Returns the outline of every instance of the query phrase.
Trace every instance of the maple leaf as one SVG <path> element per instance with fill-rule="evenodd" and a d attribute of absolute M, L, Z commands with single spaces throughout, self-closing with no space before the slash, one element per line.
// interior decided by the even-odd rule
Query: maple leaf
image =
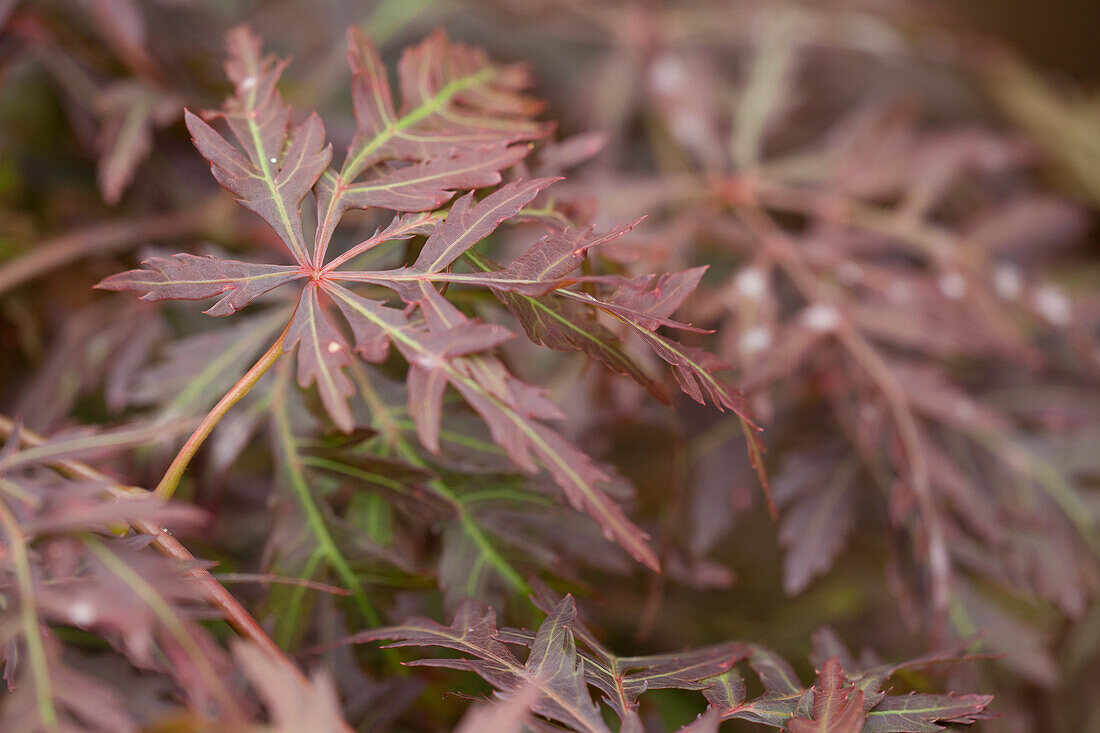
<path fill-rule="evenodd" d="M 524 254 L 513 260 L 507 267 L 475 276 L 477 282 L 488 286 L 498 293 L 504 292 L 517 293 L 529 296 L 543 296 L 555 289 L 576 282 L 618 282 L 620 278 L 608 276 L 590 276 L 566 277 L 584 262 L 588 251 L 597 246 L 618 238 L 632 230 L 642 219 L 632 223 L 615 227 L 605 233 L 598 235 L 593 234 L 594 227 L 569 227 L 552 231 L 537 242 Z M 478 260 L 474 255 L 475 267 L 486 260 Z"/>
<path fill-rule="evenodd" d="M 50 638 L 44 648 L 48 677 L 33 680 L 29 674 L 20 676 L 16 685 L 7 695 L 0 717 L 0 724 L 7 730 L 35 732 L 59 729 L 59 724 L 65 728 L 93 733 L 131 733 L 140 729 L 132 714 L 127 711 L 123 695 L 97 675 L 85 674 L 60 660 L 60 644 Z M 45 681 L 49 685 L 44 689 L 35 689 Z"/>
<path fill-rule="evenodd" d="M 699 690 L 710 704 L 703 729 L 711 729 L 715 720 L 738 719 L 802 733 L 813 731 L 836 733 L 921 733 L 938 729 L 934 721 L 968 723 L 984 717 L 992 696 L 915 695 L 891 696 L 879 690 L 889 676 L 900 670 L 966 659 L 953 650 L 931 654 L 905 662 L 875 667 L 849 677 L 836 656 L 825 660 L 814 687 L 805 688 L 788 662 L 761 645 L 732 642 L 681 652 L 634 657 L 618 656 L 604 647 L 576 617 L 575 605 L 569 595 L 558 602 L 546 587 L 536 582 L 534 601 L 548 616 L 537 633 L 513 628 L 497 629 L 494 612 L 470 600 L 460 605 L 449 628 L 426 619 L 414 619 L 402 625 L 355 634 L 345 641 L 353 643 L 391 639 L 391 646 L 442 646 L 469 656 L 459 659 L 423 659 L 411 664 L 473 671 L 501 691 L 521 689 L 533 668 L 541 671 L 548 657 L 557 662 L 554 679 L 565 678 L 555 689 L 569 691 L 566 698 L 591 703 L 586 690 L 576 677 L 579 669 L 585 683 L 603 693 L 603 699 L 621 719 L 623 730 L 641 730 L 637 709 L 639 696 L 652 689 Z M 759 677 L 765 691 L 753 700 L 746 701 L 746 684 L 734 665 L 745 658 Z M 578 730 L 591 730 L 573 707 L 563 711 L 551 705 L 552 715 L 536 706 L 533 710 Z M 517 659 L 507 648 L 514 644 L 532 649 L 522 673 Z M 555 647 L 548 629 L 570 632 Z"/>
<path fill-rule="evenodd" d="M 904 662 L 877 666 L 849 676 L 842 667 L 839 656 L 831 656 L 823 663 L 814 688 L 804 689 L 788 663 L 764 647 L 753 645 L 748 660 L 764 687 L 763 695 L 746 702 L 746 685 L 739 672 L 734 669 L 712 678 L 703 693 L 713 709 L 717 710 L 723 719 L 742 719 L 802 733 L 813 731 L 884 733 L 923 733 L 943 729 L 935 721 L 969 723 L 988 716 L 984 711 L 993 698 L 987 695 L 889 695 L 880 690 L 891 674 L 902 670 L 967 659 L 954 650 L 933 653 Z M 849 658 L 848 651 L 834 644 L 826 648 Z M 822 639 L 819 634 L 815 639 L 815 646 L 821 647 Z"/>
<path fill-rule="evenodd" d="M 584 645 L 581 655 L 585 663 L 585 675 L 588 683 L 602 692 L 605 700 L 622 720 L 635 719 L 637 714 L 638 698 L 648 690 L 659 689 L 707 690 L 714 684 L 713 679 L 731 670 L 736 663 L 751 653 L 751 646 L 738 642 L 729 642 L 678 652 L 638 656 L 621 656 L 614 653 L 598 641 L 592 632 L 578 621 L 573 621 L 574 636 Z M 533 600 L 540 609 L 550 614 L 562 601 L 555 602 L 553 593 L 543 584 L 535 584 L 536 593 Z M 533 637 L 529 633 L 515 630 L 507 630 L 500 638 L 531 647 Z"/>
<path fill-rule="evenodd" d="M 303 239 L 300 206 L 331 159 L 320 120 L 314 115 L 295 128 L 275 86 L 286 63 L 261 54 L 259 37 L 240 27 L 229 33 L 227 71 L 236 91 L 214 117 L 224 118 L 244 153 L 235 148 L 206 123 L 188 112 L 188 124 L 200 153 L 210 160 L 215 177 L 245 205 L 265 219 L 284 241 L 299 266 L 261 265 L 185 255 L 148 260 L 145 269 L 111 276 L 99 284 L 104 289 L 137 291 L 147 300 L 200 299 L 228 293 L 207 312 L 212 315 L 228 315 L 269 290 L 304 277 L 322 264 L 311 265 Z M 441 53 L 444 57 L 423 58 L 427 64 L 440 64 L 443 76 L 460 72 L 471 82 L 438 90 L 440 97 L 417 90 L 418 102 L 390 126 L 375 130 L 361 116 L 359 143 L 374 152 L 353 147 L 344 166 L 339 190 L 322 185 L 317 188 L 319 208 L 337 207 L 328 217 L 331 228 L 318 227 L 318 254 L 320 258 L 341 212 L 348 207 L 386 207 L 409 213 L 433 208 L 448 199 L 455 189 L 475 188 L 500 182 L 499 169 L 510 166 L 526 153 L 526 147 L 484 147 L 503 135 L 496 129 L 490 139 L 476 135 L 477 146 L 458 149 L 459 137 L 445 150 L 433 145 L 408 147 L 417 135 L 441 123 L 438 115 L 451 112 L 447 102 L 461 90 L 476 97 L 476 84 L 490 84 L 498 73 L 479 55 L 459 46 L 450 49 L 443 36 L 437 36 L 405 57 L 402 75 L 418 70 L 421 55 Z M 343 339 L 323 314 L 312 279 L 303 292 L 288 334 L 288 346 L 299 350 L 299 384 L 317 384 L 324 404 L 342 430 L 352 429 L 346 398 L 353 390 L 342 370 L 349 358 Z M 491 206 L 499 218 L 485 229 L 482 222 L 463 222 L 461 206 L 450 216 L 449 233 L 465 228 L 466 240 L 431 239 L 425 251 L 451 248 L 456 256 L 514 213 L 551 179 L 543 179 L 499 191 L 475 210 L 479 217 Z M 389 94 L 384 75 L 369 76 L 378 55 L 362 35 L 353 32 L 351 58 L 359 89 L 369 82 L 373 94 Z M 425 218 L 412 220 L 399 218 L 380 235 L 387 241 L 422 232 L 435 221 Z M 414 165 L 394 169 L 385 160 L 411 158 L 414 147 L 424 160 Z M 518 128 L 504 138 L 533 134 L 543 128 L 517 122 Z M 459 117 L 452 125 L 470 133 L 471 118 Z M 520 83 L 510 72 L 502 71 L 506 84 Z M 366 181 L 351 185 L 365 171 Z M 438 187 L 429 194 L 427 181 Z M 497 107 L 486 105 L 487 114 Z"/>
<path fill-rule="evenodd" d="M 505 220 L 513 217 L 541 191 L 558 179 L 552 178 L 536 178 L 509 183 L 476 203 L 472 194 L 468 194 L 455 202 L 444 221 L 440 223 L 428 238 L 415 262 L 407 269 L 412 273 L 423 274 L 440 272 L 475 244 L 486 238 Z"/>
<path fill-rule="evenodd" d="M 153 149 L 153 127 L 163 127 L 177 120 L 182 107 L 180 97 L 147 84 L 133 81 L 122 81 L 103 91 L 96 105 L 96 112 L 102 121 L 96 145 L 100 153 L 97 168 L 97 181 L 104 200 L 109 204 L 117 204 L 143 161 Z"/>
<path fill-rule="evenodd" d="M 277 60 L 274 55 L 261 56 L 260 38 L 245 27 L 239 27 L 229 32 L 226 71 L 235 88 L 235 94 L 228 98 L 222 110 L 209 116 L 224 118 L 244 152 L 244 156 L 204 121 L 189 111 L 184 112 L 186 123 L 201 154 L 210 161 L 214 177 L 245 206 L 259 215 L 273 227 L 300 265 L 309 262 L 302 230 L 300 206 L 331 159 L 331 147 L 324 144 L 324 125 L 315 113 L 297 127 L 289 123 L 290 110 L 275 87 L 287 62 Z"/>
<path fill-rule="evenodd" d="M 188 421 L 177 419 L 154 424 L 132 424 L 110 429 L 80 428 L 55 434 L 48 439 L 34 446 L 18 448 L 22 426 L 17 424 L 0 455 L 0 475 L 25 468 L 74 460 L 97 459 L 164 437 L 183 432 L 188 428 Z"/>
<path fill-rule="evenodd" d="M 827 457 L 815 455 L 813 459 L 797 456 L 789 461 L 777 478 L 775 491 L 777 500 L 785 509 L 779 528 L 779 541 L 786 549 L 784 560 L 784 590 L 793 596 L 805 589 L 816 575 L 827 570 L 842 548 L 855 523 L 856 514 L 853 502 L 856 485 L 856 465 L 854 461 L 841 461 L 835 464 L 827 482 L 821 486 L 821 466 Z"/>
<path fill-rule="evenodd" d="M 730 368 L 715 356 L 699 348 L 682 345 L 656 333 L 656 328 L 663 325 L 679 328 L 695 328 L 673 321 L 668 318 L 694 290 L 706 268 L 702 267 L 680 272 L 663 275 L 650 290 L 652 277 L 645 277 L 625 284 L 604 300 L 587 294 L 561 290 L 556 292 L 577 301 L 589 304 L 611 315 L 626 324 L 651 347 L 658 356 L 673 367 L 677 382 L 686 394 L 701 404 L 710 403 L 722 409 L 730 409 L 751 424 L 748 407 L 742 395 L 732 386 L 717 379 L 712 372 Z"/>
<path fill-rule="evenodd" d="M 703 693 L 712 706 L 718 709 L 724 719 L 737 718 L 782 728 L 793 714 L 806 692 L 793 669 L 787 662 L 770 650 L 755 645 L 748 657 L 749 664 L 759 677 L 764 688 L 763 694 L 751 701 L 746 702 L 744 681 L 735 669 L 718 677 Z"/>
<path fill-rule="evenodd" d="M 450 383 L 487 423 L 494 438 L 523 470 L 534 471 L 540 463 L 556 481 L 573 507 L 591 514 L 607 537 L 619 543 L 636 559 L 656 571 L 660 565 L 646 538 L 602 487 L 611 477 L 540 421 L 563 417 L 541 391 L 514 378 L 490 352 L 512 335 L 501 327 L 470 320 L 442 296 L 435 283 L 464 283 L 527 297 L 553 296 L 593 304 L 631 325 L 674 370 L 681 387 L 695 400 L 733 409 L 748 420 L 740 394 L 711 374 L 724 366 L 702 350 L 682 346 L 653 332 L 657 326 L 694 328 L 668 319 L 698 284 L 703 268 L 630 282 L 611 276 L 572 276 L 591 248 L 625 234 L 633 223 L 596 236 L 590 227 L 570 228 L 545 236 L 503 270 L 478 273 L 452 273 L 451 266 L 558 179 L 549 177 L 513 180 L 478 200 L 472 190 L 500 183 L 500 172 L 526 155 L 527 146 L 512 143 L 542 136 L 549 128 L 528 119 L 539 107 L 521 93 L 527 78 L 518 67 L 492 67 L 481 53 L 436 35 L 404 54 L 397 72 L 404 103 L 398 113 L 376 48 L 354 29 L 349 36 L 357 130 L 339 172 L 326 171 L 331 155 L 316 115 L 295 127 L 275 87 L 286 63 L 261 54 L 259 38 L 241 27 L 231 32 L 226 70 L 236 89 L 216 116 L 224 119 L 241 150 L 189 112 L 188 125 L 199 151 L 210 161 L 216 178 L 277 231 L 298 265 L 260 265 L 184 255 L 147 261 L 145 269 L 113 276 L 100 284 L 101 288 L 137 291 L 147 300 L 222 297 L 207 313 L 226 316 L 277 286 L 308 277 L 286 332 L 283 348 L 297 352 L 299 386 L 315 387 L 334 424 L 347 433 L 355 427 L 348 400 L 356 391 L 346 372 L 352 363 L 351 346 L 324 310 L 331 300 L 352 329 L 355 351 L 368 361 L 382 362 L 393 343 L 408 363 L 408 408 L 423 446 L 437 452 L 444 391 Z M 389 226 L 325 263 L 329 242 L 344 212 L 350 208 L 388 208 L 399 213 Z M 417 234 L 429 235 L 412 264 L 392 270 L 341 269 L 363 251 Z M 616 346 L 587 343 L 603 333 L 582 321 L 581 326 L 553 337 L 575 344 L 660 393 Z M 423 320 L 355 294 L 339 283 L 383 285 L 419 311 Z M 316 194 L 318 222 L 311 256 L 307 255 L 300 208 L 310 189 Z M 620 285 L 605 302 L 562 287 L 577 280 Z M 745 423 L 754 463 L 762 472 L 759 443 Z M 459 190 L 470 190 L 443 214 L 434 210 Z"/>
<path fill-rule="evenodd" d="M 454 733 L 480 733 L 484 731 L 496 731 L 500 733 L 522 733 L 528 720 L 531 705 L 538 697 L 538 689 L 527 685 L 504 698 L 496 694 L 497 699 L 488 703 L 472 706 L 463 717 Z"/>
<path fill-rule="evenodd" d="M 239 316 L 232 322 L 217 329 L 184 336 L 162 345 L 158 358 L 137 369 L 125 391 L 125 399 L 132 406 L 158 405 L 164 419 L 184 414 L 200 414 L 214 404 L 247 369 L 255 355 L 284 328 L 290 315 L 290 308 L 274 308 L 254 315 Z"/>
<path fill-rule="evenodd" d="M 346 399 L 355 391 L 343 368 L 351 361 L 348 343 L 324 313 L 319 302 L 317 287 L 311 282 L 306 288 L 287 332 L 287 348 L 298 347 L 298 384 L 305 389 L 315 382 L 323 404 L 337 426 L 349 433 L 354 427 L 352 415 Z"/>
<path fill-rule="evenodd" d="M 499 292 L 498 297 L 517 318 L 532 341 L 552 349 L 566 352 L 579 350 L 598 361 L 612 372 L 630 377 L 663 402 L 669 403 L 668 394 L 624 349 L 618 337 L 594 318 L 591 310 L 574 301 L 560 298 L 533 298 L 519 293 Z"/>
<path fill-rule="evenodd" d="M 647 277 L 621 288 L 606 301 L 584 293 L 559 289 L 554 292 L 564 297 L 591 305 L 615 317 L 630 327 L 660 358 L 673 367 L 674 377 L 683 392 L 700 404 L 711 404 L 721 409 L 729 409 L 737 416 L 749 454 L 750 462 L 763 489 L 766 501 L 773 518 L 778 516 L 764 463 L 764 447 L 744 396 L 732 385 L 717 378 L 714 372 L 729 369 L 729 365 L 716 356 L 700 348 L 683 345 L 655 332 L 658 325 L 685 326 L 667 319 L 696 286 L 705 267 L 664 275 L 650 292 L 643 289 L 651 280 Z"/>

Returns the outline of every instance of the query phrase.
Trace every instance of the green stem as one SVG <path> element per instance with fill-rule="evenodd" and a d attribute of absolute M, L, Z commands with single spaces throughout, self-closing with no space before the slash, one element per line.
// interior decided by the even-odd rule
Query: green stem
<path fill-rule="evenodd" d="M 306 586 L 300 585 L 292 590 L 287 612 L 281 617 L 276 629 L 277 640 L 281 647 L 285 648 L 289 647 L 293 640 L 293 634 L 302 628 L 298 622 L 305 597 Z M 324 552 L 316 548 L 305 564 L 300 577 L 308 580 L 312 579 L 320 563 L 325 557 Z"/>
<path fill-rule="evenodd" d="M 289 322 L 287 326 L 268 350 L 249 370 L 221 399 L 206 416 L 177 454 L 154 491 L 155 495 L 166 500 L 173 496 L 189 463 L 214 428 L 232 406 L 245 396 L 282 354 L 289 326 Z"/>
<path fill-rule="evenodd" d="M 359 579 L 344 556 L 338 549 L 320 509 L 315 500 L 305 479 L 304 466 L 298 453 L 284 398 L 273 400 L 273 410 L 278 437 L 285 456 L 290 484 L 306 516 L 307 523 L 319 546 L 330 564 L 351 594 L 358 608 L 372 628 L 381 626 L 381 619 L 364 592 Z"/>
<path fill-rule="evenodd" d="M 41 633 L 41 629 L 36 607 L 32 572 L 25 537 L 15 516 L 4 502 L 0 501 L 0 522 L 8 539 L 8 546 L 18 583 L 23 631 L 34 684 L 39 715 L 44 726 L 50 730 L 58 729 L 59 721 L 54 705 L 47 659 Z"/>

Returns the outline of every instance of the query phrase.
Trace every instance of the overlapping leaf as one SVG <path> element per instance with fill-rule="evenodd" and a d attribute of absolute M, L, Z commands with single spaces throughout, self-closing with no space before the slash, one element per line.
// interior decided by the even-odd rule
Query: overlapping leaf
<path fill-rule="evenodd" d="M 444 667 L 473 671 L 500 691 L 512 691 L 528 686 L 536 688 L 540 693 L 531 710 L 580 732 L 605 733 L 609 731 L 591 698 L 584 677 L 584 664 L 578 657 L 572 630 L 576 609 L 572 598 L 567 596 L 548 617 L 532 640 L 530 653 L 525 663 L 521 663 L 505 645 L 495 638 L 497 633 L 495 612 L 468 600 L 457 609 L 451 626 L 447 627 L 425 618 L 413 619 L 402 625 L 374 630 L 353 636 L 348 641 L 359 642 L 390 640 L 389 646 L 438 646 L 452 649 L 469 656 L 457 659 L 427 659 L 416 661 L 414 665 Z"/>
<path fill-rule="evenodd" d="M 493 289 L 497 296 L 519 321 L 530 339 L 549 348 L 564 352 L 581 351 L 598 361 L 614 373 L 628 376 L 664 402 L 669 402 L 665 391 L 625 350 L 617 336 L 597 321 L 591 309 L 567 298 L 549 297 L 538 298 L 510 290 Z M 485 273 L 500 269 L 492 261 L 468 252 L 466 258 Z"/>
<path fill-rule="evenodd" d="M 532 710 L 577 731 L 605 730 L 589 698 L 588 685 L 596 688 L 627 730 L 640 730 L 641 721 L 636 712 L 639 696 L 652 689 L 683 689 L 703 692 L 713 718 L 738 719 L 801 733 L 921 733 L 943 729 L 934 722 L 967 724 L 985 717 L 990 695 L 887 695 L 879 689 L 889 675 L 901 669 L 957 659 L 941 654 L 869 671 L 850 679 L 836 657 L 826 660 L 814 686 L 806 689 L 787 662 L 763 646 L 733 642 L 684 652 L 640 657 L 619 657 L 605 648 L 575 619 L 576 609 L 571 596 L 552 604 L 549 592 L 537 593 L 537 602 L 549 614 L 537 633 L 514 629 L 498 629 L 494 612 L 468 600 L 457 609 L 450 627 L 420 617 L 400 625 L 356 634 L 346 640 L 353 643 L 388 640 L 391 646 L 436 646 L 458 651 L 465 657 L 421 659 L 411 664 L 473 671 L 504 693 L 533 683 L 548 696 Z M 745 658 L 759 677 L 764 693 L 746 702 L 746 684 L 734 665 Z M 512 644 L 528 647 L 531 651 L 525 666 L 507 647 Z"/>
<path fill-rule="evenodd" d="M 228 37 L 229 55 L 225 70 L 235 86 L 235 94 L 227 100 L 222 110 L 211 116 L 224 118 L 234 136 L 244 151 L 244 156 L 204 121 L 189 111 L 184 114 L 197 149 L 210 161 L 214 177 L 245 206 L 259 215 L 271 225 L 300 264 L 308 262 L 300 214 L 300 204 L 331 160 L 331 146 L 326 146 L 323 124 L 314 113 L 298 127 L 290 123 L 290 109 L 282 100 L 276 87 L 285 64 L 272 55 L 262 56 L 260 38 L 245 28 L 236 28 Z"/>
<path fill-rule="evenodd" d="M 394 342 L 410 364 L 410 409 L 423 443 L 428 447 L 435 445 L 438 435 L 443 380 L 452 384 L 485 421 L 495 439 L 521 468 L 532 471 L 537 467 L 533 457 L 550 473 L 575 508 L 589 512 L 609 537 L 622 545 L 634 558 L 654 569 L 659 568 L 658 558 L 646 542 L 647 536 L 627 518 L 618 505 L 599 486 L 611 478 L 586 456 L 537 419 L 560 417 L 560 412 L 538 390 L 517 380 L 493 357 L 466 357 L 459 354 L 486 344 L 498 343 L 503 334 L 497 329 L 481 327 L 436 301 L 421 301 L 422 308 L 427 302 L 439 318 L 455 319 L 454 329 L 434 332 L 403 320 L 400 312 L 365 299 L 338 285 L 329 283 L 326 287 L 358 334 L 364 335 L 369 350 L 383 335 Z M 462 331 L 469 332 L 474 338 L 461 339 Z"/>

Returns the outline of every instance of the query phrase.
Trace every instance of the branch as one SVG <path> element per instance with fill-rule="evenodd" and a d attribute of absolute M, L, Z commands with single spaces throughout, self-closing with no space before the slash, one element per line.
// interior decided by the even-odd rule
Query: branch
<path fill-rule="evenodd" d="M 220 196 L 216 200 L 202 204 L 196 208 L 170 214 L 133 220 L 112 221 L 99 224 L 47 240 L 27 252 L 0 265 L 0 294 L 53 270 L 94 254 L 103 255 L 128 248 L 152 240 L 156 241 L 196 235 L 211 228 L 211 221 L 224 206 Z"/>

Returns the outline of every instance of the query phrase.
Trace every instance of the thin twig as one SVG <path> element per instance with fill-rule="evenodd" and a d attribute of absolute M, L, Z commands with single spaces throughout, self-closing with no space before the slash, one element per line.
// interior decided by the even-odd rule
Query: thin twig
<path fill-rule="evenodd" d="M 154 492 L 158 496 L 166 500 L 174 494 L 185 471 L 191 460 L 216 426 L 233 405 L 243 398 L 283 353 L 284 345 L 290 326 L 289 322 L 280 335 L 268 350 L 232 387 L 209 412 L 176 455 Z"/>

